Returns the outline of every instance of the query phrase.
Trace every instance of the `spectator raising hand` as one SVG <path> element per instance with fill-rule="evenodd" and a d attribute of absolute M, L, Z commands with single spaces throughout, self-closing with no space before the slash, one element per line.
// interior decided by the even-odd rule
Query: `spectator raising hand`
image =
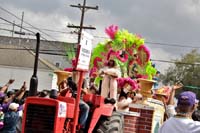
<path fill-rule="evenodd" d="M 25 80 L 22 86 L 16 93 L 13 91 L 9 91 L 7 94 L 7 98 L 5 98 L 4 103 L 9 103 L 13 101 L 17 102 L 17 103 L 21 100 L 24 95 L 26 91 L 27 85 L 26 87 L 26 83 Z"/>
<path fill-rule="evenodd" d="M 14 79 L 10 79 L 0 90 L 0 93 L 5 93 L 10 85 L 14 83 L 12 82 L 16 81 Z"/>
<path fill-rule="evenodd" d="M 183 86 L 184 85 L 180 82 L 177 83 L 171 88 L 175 90 L 182 88 Z"/>
<path fill-rule="evenodd" d="M 170 94 L 169 99 L 167 104 L 170 105 L 174 105 L 174 102 L 175 92 L 177 89 L 181 89 L 183 86 L 183 84 L 179 82 L 177 83 L 173 86 Z"/>
<path fill-rule="evenodd" d="M 25 80 L 21 88 L 21 91 L 26 91 L 27 87 L 26 82 Z"/>
<path fill-rule="evenodd" d="M 24 95 L 26 91 L 27 87 L 26 82 L 24 81 L 22 86 L 18 92 L 17 92 L 15 97 L 17 101 L 20 101 Z"/>

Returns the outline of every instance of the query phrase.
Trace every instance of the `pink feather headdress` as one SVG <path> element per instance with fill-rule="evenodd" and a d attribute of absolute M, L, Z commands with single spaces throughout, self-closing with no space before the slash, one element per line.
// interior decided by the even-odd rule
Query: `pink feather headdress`
<path fill-rule="evenodd" d="M 113 25 L 109 26 L 109 27 L 105 29 L 106 34 L 112 39 L 116 38 L 115 37 L 115 33 L 116 34 L 118 30 L 118 26 L 114 25 Z"/>

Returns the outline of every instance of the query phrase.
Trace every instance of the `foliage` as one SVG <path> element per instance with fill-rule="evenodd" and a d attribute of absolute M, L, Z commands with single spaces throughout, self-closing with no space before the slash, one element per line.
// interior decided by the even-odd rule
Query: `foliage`
<path fill-rule="evenodd" d="M 164 75 L 161 76 L 162 80 L 162 81 L 164 84 L 168 84 L 172 85 L 177 82 L 182 82 L 184 86 L 183 88 L 184 92 L 186 90 L 194 91 L 192 92 L 198 93 L 200 90 L 200 81 L 199 83 L 200 75 L 200 52 L 199 54 L 197 50 L 192 50 L 192 51 L 184 55 L 179 59 L 176 59 L 175 62 L 176 62 L 175 65 L 169 67 Z"/>
<path fill-rule="evenodd" d="M 70 61 L 75 58 L 76 54 L 75 50 L 73 45 L 70 45 L 66 43 L 65 42 L 64 46 L 66 53 L 66 57 L 68 58 L 65 58 L 69 61 Z"/>

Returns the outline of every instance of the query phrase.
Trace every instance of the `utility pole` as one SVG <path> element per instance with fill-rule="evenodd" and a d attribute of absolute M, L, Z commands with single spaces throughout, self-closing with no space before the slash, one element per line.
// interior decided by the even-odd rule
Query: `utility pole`
<path fill-rule="evenodd" d="M 12 34 L 12 38 L 14 34 L 14 31 L 15 21 L 13 21 Z"/>
<path fill-rule="evenodd" d="M 81 17 L 80 24 L 79 26 L 69 25 L 67 26 L 70 28 L 77 28 L 79 29 L 78 34 L 78 42 L 77 44 L 79 50 L 80 48 L 81 37 L 82 29 L 96 29 L 96 28 L 88 26 L 83 26 L 84 19 L 84 15 L 87 9 L 89 9 L 98 10 L 98 6 L 94 7 L 86 6 L 86 0 L 83 0 L 83 5 L 80 4 L 76 5 L 70 5 L 71 7 L 75 7 L 80 9 L 81 11 Z M 72 133 L 76 133 L 76 128 L 78 121 L 79 111 L 78 113 L 79 107 L 80 97 L 82 82 L 83 84 L 83 76 L 84 72 L 83 71 L 79 71 L 80 73 L 78 83 L 77 93 L 75 106 L 74 115 L 74 119 L 73 124 Z M 76 51 L 77 53 L 76 58 L 76 62 L 78 59 L 78 51 Z M 76 74 L 76 72 L 73 72 L 73 76 L 77 75 Z"/>
<path fill-rule="evenodd" d="M 84 19 L 84 15 L 88 8 L 89 9 L 98 10 L 98 6 L 94 7 L 88 6 L 86 6 L 86 0 L 84 0 L 83 3 L 83 5 L 80 4 L 76 5 L 70 5 L 71 7 L 75 7 L 80 9 L 81 11 L 81 15 L 80 26 L 70 25 L 66 26 L 69 28 L 75 28 L 79 29 L 78 34 L 78 44 L 80 44 L 81 37 L 82 29 L 88 29 L 95 30 L 96 28 L 95 27 L 87 26 L 83 26 Z"/>
<path fill-rule="evenodd" d="M 21 33 L 22 32 L 22 28 L 24 16 L 24 12 L 22 12 L 22 16 L 20 29 L 20 33 Z M 20 34 L 20 38 L 21 38 L 21 34 Z"/>

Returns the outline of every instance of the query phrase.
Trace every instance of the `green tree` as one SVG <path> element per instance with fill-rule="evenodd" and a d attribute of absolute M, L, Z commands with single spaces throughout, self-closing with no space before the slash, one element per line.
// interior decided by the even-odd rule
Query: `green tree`
<path fill-rule="evenodd" d="M 175 64 L 171 66 L 167 69 L 166 73 L 161 76 L 163 84 L 168 84 L 172 85 L 177 82 L 182 82 L 184 86 L 183 88 L 184 92 L 185 90 L 189 90 L 194 92 L 198 94 L 200 90 L 200 54 L 196 49 L 184 55 L 179 59 L 177 59 L 175 60 Z M 200 97 L 200 94 L 199 95 Z"/>

